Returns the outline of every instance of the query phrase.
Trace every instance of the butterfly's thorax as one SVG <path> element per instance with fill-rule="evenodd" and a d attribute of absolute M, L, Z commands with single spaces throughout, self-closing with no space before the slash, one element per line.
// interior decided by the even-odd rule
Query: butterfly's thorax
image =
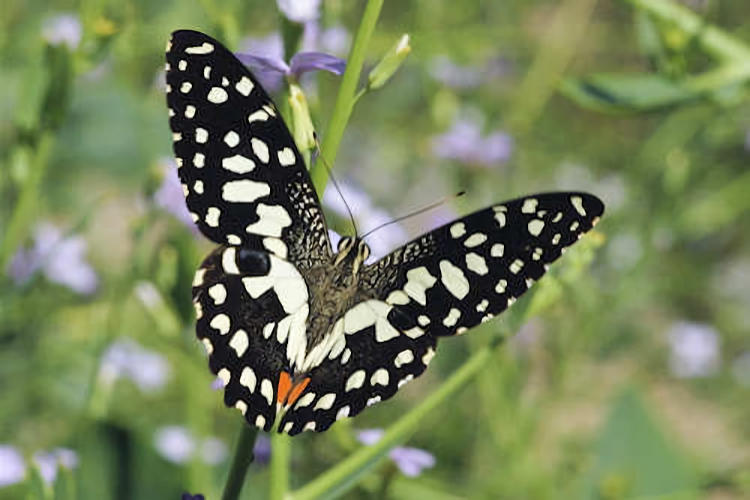
<path fill-rule="evenodd" d="M 312 268 L 302 273 L 308 285 L 309 301 L 309 314 L 307 320 L 307 351 L 309 352 L 330 335 L 334 334 L 333 329 L 337 321 L 355 304 L 364 299 L 360 285 L 360 273 L 364 261 L 369 255 L 369 247 L 362 241 L 349 238 L 344 238 L 340 244 L 338 253 L 334 254 L 329 262 Z"/>

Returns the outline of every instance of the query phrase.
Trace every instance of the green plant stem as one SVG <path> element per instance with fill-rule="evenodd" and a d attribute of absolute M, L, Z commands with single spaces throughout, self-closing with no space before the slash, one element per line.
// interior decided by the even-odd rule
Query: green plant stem
<path fill-rule="evenodd" d="M 224 500 L 237 500 L 243 486 L 247 470 L 254 458 L 253 451 L 254 444 L 258 433 L 258 428 L 249 425 L 242 418 L 240 433 L 236 443 L 227 481 L 224 488 L 221 499 Z"/>
<path fill-rule="evenodd" d="M 274 432 L 271 437 L 271 449 L 270 476 L 271 474 L 269 497 L 272 500 L 282 500 L 285 496 L 289 488 L 289 476 L 291 453 L 291 438 L 285 433 Z"/>
<path fill-rule="evenodd" d="M 474 354 L 449 378 L 433 393 L 428 396 L 416 407 L 391 425 L 381 439 L 375 445 L 362 447 L 347 458 L 301 488 L 291 493 L 289 498 L 295 500 L 310 500 L 323 497 L 332 498 L 342 494 L 355 484 L 359 478 L 379 462 L 391 448 L 407 439 L 441 403 L 448 401 L 453 394 L 480 372 L 490 359 L 494 348 L 502 339 L 498 337 L 497 341 L 481 348 Z"/>
<path fill-rule="evenodd" d="M 744 60 L 725 64 L 716 69 L 694 76 L 685 79 L 685 86 L 690 90 L 697 92 L 707 92 L 714 91 L 726 86 L 743 83 L 750 79 L 750 57 Z"/>
<path fill-rule="evenodd" d="M 687 8 L 671 0 L 623 0 L 661 20 L 673 23 L 688 35 L 693 36 L 703 49 L 724 60 L 747 60 L 750 56 L 750 48 L 726 32 L 710 24 Z"/>
<path fill-rule="evenodd" d="M 43 132 L 40 136 L 32 157 L 27 178 L 25 179 L 15 206 L 0 246 L 0 269 L 6 269 L 12 255 L 26 236 L 33 217 L 34 211 L 38 202 L 38 190 L 45 173 L 51 152 L 55 141 L 53 133 Z"/>
<path fill-rule="evenodd" d="M 519 86 L 519 93 L 515 99 L 508 120 L 508 125 L 517 136 L 524 136 L 540 116 L 546 104 L 557 90 L 563 75 L 584 36 L 595 7 L 598 0 L 565 0 L 557 9 L 551 21 L 548 33 L 530 68 Z"/>
<path fill-rule="evenodd" d="M 384 0 L 368 0 L 360 25 L 354 39 L 330 121 L 325 133 L 321 147 L 321 153 L 332 168 L 335 162 L 344 131 L 356 100 L 355 96 L 364 60 L 365 52 L 379 16 Z M 322 193 L 328 180 L 328 173 L 321 162 L 313 167 L 311 171 L 311 178 L 318 193 Z"/>

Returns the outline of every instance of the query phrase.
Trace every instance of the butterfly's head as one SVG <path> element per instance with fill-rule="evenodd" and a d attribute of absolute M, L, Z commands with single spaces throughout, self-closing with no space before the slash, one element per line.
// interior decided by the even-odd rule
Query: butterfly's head
<path fill-rule="evenodd" d="M 338 244 L 336 257 L 335 255 L 333 265 L 351 266 L 352 270 L 352 274 L 357 274 L 361 266 L 370 255 L 370 248 L 364 241 L 358 238 L 346 237 L 342 237 Z"/>

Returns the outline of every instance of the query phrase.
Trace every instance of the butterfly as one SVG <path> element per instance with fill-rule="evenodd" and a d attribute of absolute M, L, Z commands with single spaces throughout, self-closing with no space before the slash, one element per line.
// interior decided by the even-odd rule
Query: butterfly
<path fill-rule="evenodd" d="M 239 409 L 249 424 L 270 432 L 276 422 L 279 431 L 294 435 L 306 430 L 324 431 L 339 419 L 354 416 L 367 407 L 392 397 L 403 385 L 423 373 L 435 353 L 438 338 L 460 334 L 502 312 L 539 279 L 568 246 L 593 227 L 605 210 L 597 197 L 580 191 L 536 194 L 493 205 L 428 232 L 373 263 L 368 263 L 370 247 L 358 237 L 342 237 L 334 251 L 330 244 L 326 221 L 303 159 L 276 106 L 248 69 L 223 45 L 201 32 L 183 30 L 172 33 L 166 56 L 167 103 L 178 172 L 190 214 L 201 233 L 218 245 L 204 260 L 195 275 L 192 291 L 197 320 L 196 331 L 209 356 L 209 367 L 224 383 L 224 404 Z"/>

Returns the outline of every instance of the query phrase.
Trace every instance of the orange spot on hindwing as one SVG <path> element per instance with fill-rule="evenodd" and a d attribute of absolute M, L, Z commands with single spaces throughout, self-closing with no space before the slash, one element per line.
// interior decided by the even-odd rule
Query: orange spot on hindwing
<path fill-rule="evenodd" d="M 297 382 L 293 382 L 291 376 L 286 372 L 282 371 L 280 375 L 277 390 L 277 401 L 283 405 L 288 406 L 294 403 L 304 391 L 310 381 L 309 376 Z"/>

